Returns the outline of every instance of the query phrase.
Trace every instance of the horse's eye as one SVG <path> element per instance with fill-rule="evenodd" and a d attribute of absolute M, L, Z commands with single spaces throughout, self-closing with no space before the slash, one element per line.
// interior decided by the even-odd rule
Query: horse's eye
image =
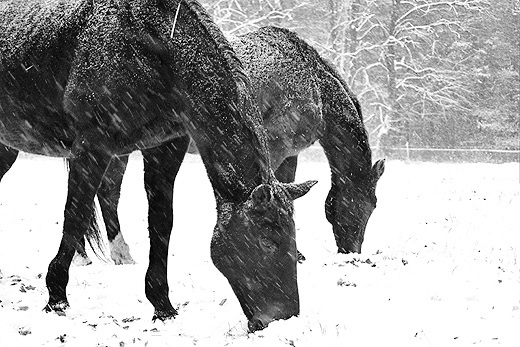
<path fill-rule="evenodd" d="M 278 244 L 269 238 L 264 236 L 261 236 L 259 240 L 260 247 L 261 247 L 263 251 L 271 254 L 275 253 L 278 249 Z"/>

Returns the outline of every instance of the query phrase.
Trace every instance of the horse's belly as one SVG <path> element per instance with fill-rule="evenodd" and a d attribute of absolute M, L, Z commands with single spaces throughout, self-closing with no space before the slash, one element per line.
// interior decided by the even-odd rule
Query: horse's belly
<path fill-rule="evenodd" d="M 171 119 L 163 118 L 146 124 L 136 133 L 127 134 L 126 143 L 121 149 L 122 155 L 137 150 L 142 150 L 155 147 L 179 137 L 187 135 L 187 133 L 183 124 L 177 119 L 172 117 Z"/>
<path fill-rule="evenodd" d="M 52 104 L 42 102 L 29 102 L 28 101 L 5 96 L 0 98 L 0 141 L 1 143 L 17 150 L 29 153 L 49 156 L 66 157 L 70 156 L 70 149 L 75 131 L 69 124 L 71 120 L 66 114 L 54 108 Z"/>
<path fill-rule="evenodd" d="M 11 121 L 0 115 L 0 143 L 17 150 L 29 153 L 48 156 L 59 157 L 69 157 L 71 153 L 70 149 L 72 143 L 71 139 L 64 137 L 60 137 L 41 126 L 32 124 L 25 120 Z"/>

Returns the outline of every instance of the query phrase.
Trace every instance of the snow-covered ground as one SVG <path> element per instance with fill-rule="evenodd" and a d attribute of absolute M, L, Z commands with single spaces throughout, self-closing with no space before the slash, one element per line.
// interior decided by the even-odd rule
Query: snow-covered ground
<path fill-rule="evenodd" d="M 169 277 L 172 303 L 179 308 L 179 315 L 174 321 L 151 323 L 153 311 L 144 294 L 144 276 L 147 264 L 146 200 L 142 180 L 142 164 L 139 154 L 134 154 L 124 181 L 120 209 L 122 229 L 137 265 L 116 266 L 94 259 L 94 264 L 87 267 L 72 267 L 68 291 L 71 308 L 66 316 L 42 313 L 47 297 L 44 280 L 47 266 L 57 250 L 61 234 L 63 209 L 66 193 L 66 172 L 62 160 L 23 155 L 0 184 L 0 346 L 367 346 L 520 346 L 520 168 L 518 164 L 445 164 L 389 162 L 377 188 L 378 206 L 368 226 L 362 255 L 337 255 L 331 229 L 324 216 L 323 203 L 329 187 L 328 165 L 323 161 L 301 161 L 296 180 L 318 179 L 319 183 L 308 195 L 297 201 L 295 218 L 298 230 L 298 247 L 308 260 L 298 268 L 301 303 L 301 316 L 271 324 L 266 330 L 248 334 L 245 316 L 225 279 L 213 266 L 209 257 L 209 244 L 215 216 L 212 192 L 199 158 L 189 155 L 178 176 L 174 201 L 175 220 L 172 240 Z"/>

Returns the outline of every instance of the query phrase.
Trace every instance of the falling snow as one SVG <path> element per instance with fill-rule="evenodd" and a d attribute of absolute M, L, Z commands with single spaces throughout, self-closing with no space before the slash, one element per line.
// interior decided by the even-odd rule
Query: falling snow
<path fill-rule="evenodd" d="M 42 313 L 47 297 L 44 280 L 47 266 L 57 250 L 61 235 L 63 207 L 66 195 L 66 174 L 62 160 L 22 155 L 2 181 L 0 188 L 0 327 L 2 346 L 365 346 L 516 346 L 520 340 L 520 273 L 518 259 L 520 248 L 520 174 L 518 164 L 444 164 L 389 162 L 377 188 L 378 205 L 368 225 L 362 255 L 337 255 L 330 226 L 324 216 L 323 205 L 329 186 L 329 169 L 324 157 L 300 160 L 296 181 L 319 179 L 318 185 L 296 203 L 298 249 L 308 258 L 298 269 L 301 310 L 300 317 L 273 323 L 265 330 L 248 335 L 247 321 L 227 281 L 212 265 L 209 254 L 209 245 L 216 216 L 212 191 L 200 158 L 189 154 L 177 177 L 174 205 L 175 217 L 169 261 L 170 298 L 180 313 L 173 321 L 152 323 L 153 308 L 144 295 L 144 277 L 148 260 L 148 242 L 146 230 L 146 199 L 143 184 L 141 155 L 133 154 L 123 184 L 120 208 L 121 227 L 137 264 L 117 266 L 95 259 L 91 266 L 72 268 L 68 290 L 71 307 L 66 316 Z"/>

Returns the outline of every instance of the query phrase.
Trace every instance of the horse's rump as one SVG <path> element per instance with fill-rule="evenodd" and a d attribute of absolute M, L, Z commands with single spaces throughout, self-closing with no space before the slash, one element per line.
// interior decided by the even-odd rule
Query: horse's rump
<path fill-rule="evenodd" d="M 0 2 L 0 71 L 9 69 L 17 65 L 25 63 L 28 58 L 44 52 L 50 47 L 54 47 L 63 35 L 74 37 L 84 22 L 92 6 L 90 1 L 80 0 L 14 0 Z"/>
<path fill-rule="evenodd" d="M 319 104 L 319 95 L 316 94 L 317 86 L 311 66 L 301 56 L 295 46 L 291 44 L 284 36 L 270 30 L 262 29 L 233 39 L 233 46 L 243 63 L 251 78 L 254 92 L 261 108 L 264 122 L 269 120 L 269 116 L 278 108 L 280 112 L 285 112 L 285 108 L 290 107 L 289 103 L 294 100 L 311 100 Z"/>
<path fill-rule="evenodd" d="M 322 104 L 319 90 L 319 86 L 313 66 L 303 57 L 297 47 L 286 37 L 285 33 L 267 28 L 263 28 L 257 31 L 234 38 L 232 44 L 250 76 L 253 88 L 263 119 L 263 123 L 267 130 L 272 162 L 276 169 L 284 158 L 295 155 L 316 141 L 318 129 L 322 121 Z"/>

